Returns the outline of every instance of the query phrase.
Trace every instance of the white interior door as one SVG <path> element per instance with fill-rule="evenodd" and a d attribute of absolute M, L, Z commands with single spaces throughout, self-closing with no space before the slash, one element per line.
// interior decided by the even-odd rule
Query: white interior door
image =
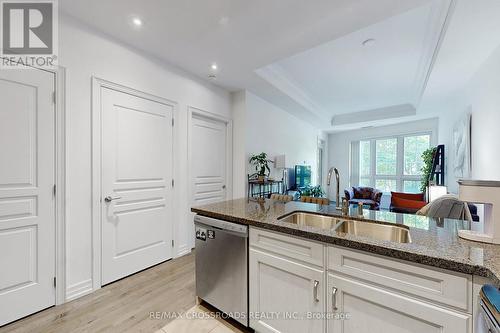
<path fill-rule="evenodd" d="M 54 128 L 55 112 L 53 100 L 54 84 L 54 75 L 43 70 L 0 70 L 0 259 L 0 326 L 55 304 L 55 289 L 53 285 L 53 279 L 55 275 L 55 199 L 53 195 L 54 177 Z"/>
<path fill-rule="evenodd" d="M 226 200 L 227 196 L 227 179 L 228 175 L 227 164 L 228 155 L 227 157 L 228 138 L 227 123 L 220 120 L 204 117 L 198 114 L 193 113 L 192 118 L 190 131 L 191 141 L 190 145 L 191 153 L 190 159 L 191 167 L 191 198 L 193 206 L 207 204 Z M 190 249 L 194 247 L 195 237 L 194 224 L 191 219 L 191 224 L 189 229 L 191 237 Z"/>
<path fill-rule="evenodd" d="M 172 126 L 173 106 L 106 88 L 101 88 L 102 142 L 102 182 L 101 186 L 102 198 L 102 284 L 106 284 L 171 258 L 172 254 L 172 208 L 171 204 L 172 154 L 173 147 Z"/>
<path fill-rule="evenodd" d="M 198 115 L 193 115 L 191 133 L 191 159 L 192 181 L 193 205 L 198 205 L 211 203 L 226 200 L 227 188 L 226 190 L 227 164 L 227 132 L 226 123 L 218 120 L 202 117 Z"/>

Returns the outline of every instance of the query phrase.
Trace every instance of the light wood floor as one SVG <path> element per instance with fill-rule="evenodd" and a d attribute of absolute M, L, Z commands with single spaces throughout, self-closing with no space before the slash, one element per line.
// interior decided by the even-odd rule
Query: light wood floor
<path fill-rule="evenodd" d="M 245 329 L 236 323 L 236 324 L 226 321 L 219 317 L 211 317 L 210 314 L 218 311 L 204 303 L 197 305 L 192 308 L 183 316 L 176 319 L 155 333 L 233 333 L 243 333 L 252 332 L 251 330 Z"/>
<path fill-rule="evenodd" d="M 91 294 L 65 304 L 48 309 L 0 328 L 0 333 L 23 332 L 69 332 L 73 333 L 84 332 L 154 332 L 160 329 L 173 320 L 164 316 L 160 319 L 150 319 L 150 312 L 184 312 L 192 308 L 196 302 L 195 293 L 194 253 L 186 256 L 166 262 L 106 286 Z"/>

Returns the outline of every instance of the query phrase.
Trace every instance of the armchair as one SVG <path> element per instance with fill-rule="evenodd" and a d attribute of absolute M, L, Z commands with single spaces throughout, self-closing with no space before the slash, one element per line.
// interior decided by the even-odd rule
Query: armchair
<path fill-rule="evenodd" d="M 371 210 L 380 210 L 380 204 L 381 198 L 383 193 L 376 189 L 369 187 L 352 187 L 348 189 L 345 189 L 344 193 L 346 198 L 350 204 L 356 204 L 363 203 L 363 205 L 369 206 Z"/>

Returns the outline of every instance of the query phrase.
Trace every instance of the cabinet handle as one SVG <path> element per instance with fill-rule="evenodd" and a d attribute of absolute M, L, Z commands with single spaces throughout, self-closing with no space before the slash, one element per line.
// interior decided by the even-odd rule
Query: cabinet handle
<path fill-rule="evenodd" d="M 331 298 L 332 304 L 332 308 L 333 312 L 337 311 L 338 310 L 337 305 L 336 299 L 337 295 L 337 289 L 336 287 L 332 287 L 332 300 Z"/>
<path fill-rule="evenodd" d="M 314 296 L 314 300 L 315 302 L 319 302 L 320 300 L 318 298 L 318 290 L 319 282 L 318 280 L 314 280 L 314 291 L 313 289 Z"/>

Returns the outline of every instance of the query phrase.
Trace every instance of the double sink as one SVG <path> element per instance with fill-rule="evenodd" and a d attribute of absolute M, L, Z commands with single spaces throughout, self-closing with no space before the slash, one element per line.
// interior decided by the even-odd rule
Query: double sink
<path fill-rule="evenodd" d="M 362 220 L 348 219 L 332 216 L 323 215 L 301 212 L 296 212 L 278 219 L 281 221 L 303 226 L 308 226 L 328 230 L 333 230 L 337 232 L 386 241 L 390 241 L 400 243 L 411 243 L 411 239 L 409 231 L 406 227 L 394 225 L 369 222 Z"/>

